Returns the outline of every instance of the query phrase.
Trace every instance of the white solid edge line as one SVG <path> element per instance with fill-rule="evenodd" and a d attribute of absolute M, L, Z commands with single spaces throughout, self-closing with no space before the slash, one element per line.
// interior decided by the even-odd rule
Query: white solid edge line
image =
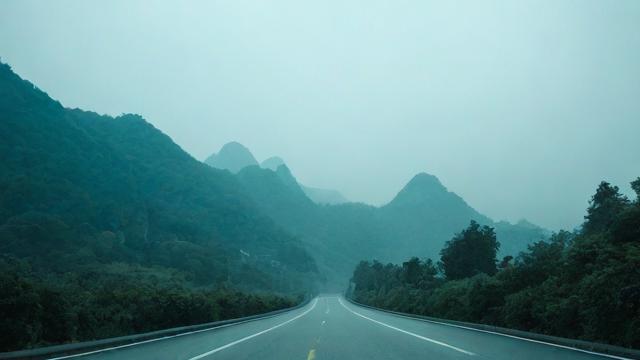
<path fill-rule="evenodd" d="M 59 357 L 49 358 L 46 360 L 60 360 L 89 355 L 97 353 L 120 349 L 137 345 L 173 338 L 194 334 L 207 331 L 215 330 L 223 328 L 242 324 L 270 318 L 286 314 L 286 313 L 280 313 L 258 318 L 251 319 L 233 323 L 226 324 L 222 325 L 199 330 L 188 332 L 157 338 L 147 340 L 118 346 L 100 349 L 82 353 L 62 356 Z"/>
<path fill-rule="evenodd" d="M 539 340 L 536 340 L 523 337 L 496 332 L 488 330 L 479 329 L 453 324 L 446 323 L 428 319 L 418 318 L 400 314 L 385 312 L 387 314 L 404 318 L 426 322 L 469 330 L 486 333 L 532 342 L 565 349 L 586 353 L 591 355 L 595 355 L 620 360 L 632 360 L 634 359 L 619 356 L 601 353 L 596 352 L 573 347 L 569 346 L 551 343 Z"/>
<path fill-rule="evenodd" d="M 378 324 L 400 332 L 420 339 L 426 341 L 460 352 L 471 356 L 477 355 L 475 353 L 453 346 L 443 342 L 439 341 L 417 334 L 401 329 L 368 317 L 357 312 L 349 308 L 344 304 L 339 297 L 338 300 L 342 306 L 353 314 L 373 322 Z"/>
<path fill-rule="evenodd" d="M 196 360 L 201 359 L 205 357 L 243 342 L 268 332 L 285 325 L 305 315 L 314 309 L 317 303 L 317 297 L 311 307 L 302 313 L 286 321 L 272 327 L 253 334 L 219 347 L 204 353 L 188 359 L 189 360 Z"/>

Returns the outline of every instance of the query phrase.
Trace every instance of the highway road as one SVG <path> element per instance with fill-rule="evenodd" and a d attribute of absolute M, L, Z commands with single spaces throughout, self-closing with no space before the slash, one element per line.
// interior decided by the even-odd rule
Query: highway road
<path fill-rule="evenodd" d="M 264 319 L 235 324 L 207 330 L 114 348 L 97 352 L 57 358 L 56 359 L 100 360 L 131 359 L 147 360 L 172 359 L 188 360 L 211 359 L 277 359 L 324 360 L 371 359 L 375 360 L 412 359 L 536 359 L 624 359 L 620 357 L 601 355 L 502 335 L 412 319 L 357 306 L 338 296 L 322 296 L 313 300 L 305 307 Z"/>

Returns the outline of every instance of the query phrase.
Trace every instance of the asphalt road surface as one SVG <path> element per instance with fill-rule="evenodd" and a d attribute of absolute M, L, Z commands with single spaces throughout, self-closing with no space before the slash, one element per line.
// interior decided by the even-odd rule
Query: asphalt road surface
<path fill-rule="evenodd" d="M 278 359 L 322 360 L 329 359 L 341 360 L 356 359 L 390 360 L 399 359 L 536 359 L 622 359 L 624 358 L 597 354 L 524 339 L 402 317 L 357 306 L 338 296 L 322 296 L 313 300 L 305 307 L 268 318 L 241 323 L 84 354 L 55 359 L 92 359 L 109 360 L 122 359 L 151 360 L 174 359 L 187 360 L 210 359 Z"/>

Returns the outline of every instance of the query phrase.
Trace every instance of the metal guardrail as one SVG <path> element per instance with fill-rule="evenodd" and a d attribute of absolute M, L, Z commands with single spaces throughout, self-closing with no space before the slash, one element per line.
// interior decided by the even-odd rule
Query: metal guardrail
<path fill-rule="evenodd" d="M 640 359 L 640 350 L 632 349 L 605 344 L 565 338 L 500 327 L 489 325 L 450 320 L 419 315 L 394 311 L 363 304 L 356 301 L 345 295 L 344 298 L 355 305 L 367 308 L 392 314 L 428 322 L 441 323 L 502 334 L 532 340 L 549 343 L 562 346 L 599 353 L 606 355 L 611 355 L 625 358 Z"/>
<path fill-rule="evenodd" d="M 0 353 L 0 359 L 23 360 L 38 360 L 66 356 L 126 345 L 133 345 L 140 342 L 154 340 L 161 340 L 162 338 L 199 331 L 209 330 L 213 330 L 221 326 L 250 321 L 260 320 L 278 315 L 304 307 L 311 301 L 312 296 L 308 296 L 299 304 L 292 307 L 255 315 L 244 317 L 200 324 L 173 328 L 138 334 L 76 343 L 50 346 L 32 349 Z"/>

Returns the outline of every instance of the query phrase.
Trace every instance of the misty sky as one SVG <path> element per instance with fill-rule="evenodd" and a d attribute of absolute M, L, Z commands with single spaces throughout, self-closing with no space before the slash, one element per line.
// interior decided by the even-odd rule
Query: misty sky
<path fill-rule="evenodd" d="M 160 2 L 116 1 L 0 1 L 0 57 L 20 74 L 69 107 L 78 107 L 106 114 L 139 113 L 195 157 L 201 160 L 233 139 L 249 147 L 260 161 L 275 154 L 284 158 L 300 181 L 306 185 L 338 189 L 350 199 L 375 204 L 387 202 L 414 174 L 424 171 L 438 176 L 446 187 L 464 197 L 473 207 L 497 220 L 525 218 L 549 228 L 572 228 L 581 222 L 588 201 L 599 181 L 606 179 L 631 194 L 628 183 L 640 174 L 640 1 L 401 1 L 210 1 Z"/>

